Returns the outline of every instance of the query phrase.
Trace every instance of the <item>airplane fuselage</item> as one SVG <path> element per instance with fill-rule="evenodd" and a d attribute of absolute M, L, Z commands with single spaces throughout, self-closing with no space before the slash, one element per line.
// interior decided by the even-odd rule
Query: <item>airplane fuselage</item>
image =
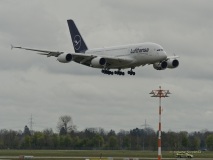
<path fill-rule="evenodd" d="M 87 54 L 93 54 L 101 56 L 113 56 L 118 58 L 127 59 L 127 61 L 123 61 L 119 63 L 115 64 L 111 64 L 109 68 L 113 69 L 118 68 L 124 69 L 125 68 L 132 68 L 143 65 L 149 64 L 153 64 L 157 62 L 165 60 L 167 57 L 166 53 L 161 46 L 155 43 L 145 42 L 147 43 L 143 43 L 127 45 L 112 47 L 107 47 L 94 49 L 88 50 L 84 53 Z M 93 67 L 96 68 L 102 68 L 102 66 L 98 67 Z"/>

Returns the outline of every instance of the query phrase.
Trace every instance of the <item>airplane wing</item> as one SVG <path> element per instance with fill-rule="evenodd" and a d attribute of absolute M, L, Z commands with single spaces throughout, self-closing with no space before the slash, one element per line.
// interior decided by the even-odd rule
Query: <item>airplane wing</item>
<path fill-rule="evenodd" d="M 180 57 L 175 55 L 173 56 L 169 56 L 168 55 L 167 60 L 170 59 L 175 59 Z"/>
<path fill-rule="evenodd" d="M 27 50 L 33 51 L 37 51 L 37 54 L 44 55 L 46 55 L 48 57 L 53 56 L 58 57 L 59 55 L 65 53 L 63 52 L 51 51 L 43 50 L 35 49 L 20 47 L 18 47 L 11 45 L 11 49 L 15 48 Z"/>
<path fill-rule="evenodd" d="M 98 55 L 90 54 L 74 53 L 70 53 L 72 56 L 74 61 L 81 64 L 88 66 L 92 65 L 91 64 L 91 60 L 97 57 L 99 57 L 104 58 L 107 62 L 107 67 L 116 66 L 121 66 L 125 64 L 128 64 L 132 62 L 132 59 L 131 59 L 127 57 L 118 57 L 110 56 Z M 66 52 L 52 51 L 44 50 L 28 48 L 23 47 L 19 47 L 11 45 L 11 49 L 15 48 L 20 49 L 32 51 L 34 51 L 38 53 L 36 54 L 45 55 L 48 57 L 52 57 L 51 56 L 57 57 Z"/>

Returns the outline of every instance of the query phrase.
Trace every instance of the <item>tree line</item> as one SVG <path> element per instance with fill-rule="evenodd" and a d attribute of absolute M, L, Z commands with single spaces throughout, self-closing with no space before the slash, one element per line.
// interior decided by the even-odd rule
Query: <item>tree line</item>
<path fill-rule="evenodd" d="M 59 118 L 59 122 L 57 126 L 59 132 L 54 133 L 52 129 L 46 129 L 42 131 L 31 131 L 26 125 L 23 131 L 19 131 L 9 130 L 4 129 L 0 130 L 0 149 L 74 149 L 79 150 L 84 149 L 93 150 L 95 149 L 100 150 L 104 149 L 109 150 L 150 150 L 157 151 L 157 143 L 158 133 L 149 127 L 142 129 L 136 128 L 128 131 L 120 130 L 117 134 L 114 130 L 107 131 L 102 128 L 87 128 L 82 131 L 77 131 L 76 126 L 72 124 L 72 120 L 70 116 L 63 116 Z M 184 150 L 205 150 L 203 149 L 213 150 L 213 132 L 206 130 L 188 133 L 187 131 L 176 132 L 172 131 L 162 132 L 162 149 L 171 151 Z"/>

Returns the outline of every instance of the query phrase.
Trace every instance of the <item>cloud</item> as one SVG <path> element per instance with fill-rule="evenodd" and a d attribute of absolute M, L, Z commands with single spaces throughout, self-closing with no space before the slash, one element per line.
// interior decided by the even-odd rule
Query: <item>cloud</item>
<path fill-rule="evenodd" d="M 198 1 L 136 1 L 119 1 L 107 0 L 86 2 L 81 0 L 75 1 L 64 0 L 63 3 L 53 0 L 28 2 L 27 0 L 13 1 L 0 1 L 0 16 L 1 20 L 0 31 L 1 52 L 0 67 L 1 80 L 0 91 L 0 128 L 23 130 L 24 126 L 29 123 L 30 114 L 33 114 L 34 128 L 40 130 L 47 128 L 55 128 L 59 117 L 66 114 L 71 115 L 79 130 L 89 127 L 101 127 L 118 131 L 122 129 L 128 130 L 142 125 L 145 119 L 150 126 L 157 130 L 158 120 L 158 100 L 150 97 L 149 92 L 160 85 L 165 89 L 169 89 L 172 93 L 170 98 L 163 99 L 163 129 L 176 131 L 185 130 L 192 131 L 206 129 L 212 130 L 211 122 L 212 118 L 212 78 L 213 73 L 211 69 L 212 63 L 211 44 L 213 23 L 211 19 L 212 11 L 212 1 L 206 1 L 202 3 Z M 72 62 L 68 64 L 61 64 L 53 57 L 47 58 L 28 51 L 10 49 L 10 44 L 19 45 L 27 47 L 60 51 L 73 52 L 73 50 L 66 19 L 74 19 L 89 48 L 93 48 L 149 41 L 161 44 L 169 55 L 176 54 L 180 56 L 180 65 L 177 69 L 161 71 L 154 70 L 152 66 L 147 66 L 136 68 L 136 76 L 110 76 L 101 74 L 100 70 L 87 67 Z"/>

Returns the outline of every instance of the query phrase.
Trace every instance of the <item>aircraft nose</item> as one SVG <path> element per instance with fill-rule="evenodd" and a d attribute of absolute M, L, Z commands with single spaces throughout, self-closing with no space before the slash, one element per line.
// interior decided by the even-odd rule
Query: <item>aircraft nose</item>
<path fill-rule="evenodd" d="M 167 55 L 165 51 L 162 53 L 162 56 L 165 60 L 167 57 Z"/>

